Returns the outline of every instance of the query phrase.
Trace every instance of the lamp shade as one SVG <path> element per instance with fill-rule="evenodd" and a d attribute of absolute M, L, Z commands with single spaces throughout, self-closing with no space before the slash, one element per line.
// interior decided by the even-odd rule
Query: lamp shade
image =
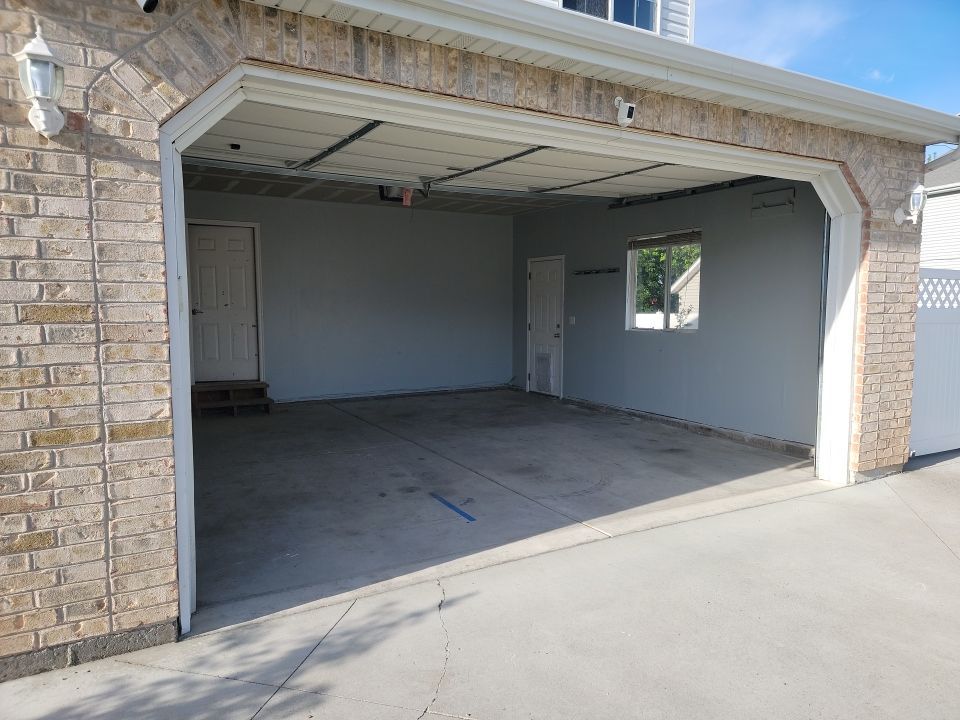
<path fill-rule="evenodd" d="M 922 184 L 918 184 L 910 194 L 909 203 L 910 213 L 915 216 L 919 214 L 923 209 L 925 205 L 927 197 L 926 190 Z"/>
<path fill-rule="evenodd" d="M 18 64 L 20 82 L 26 97 L 31 100 L 38 99 L 57 103 L 62 95 L 64 87 L 64 66 L 56 58 L 43 38 L 41 30 L 38 26 L 37 35 L 21 50 L 13 55 Z"/>
<path fill-rule="evenodd" d="M 64 126 L 65 118 L 57 105 L 64 91 L 64 66 L 54 55 L 42 36 L 42 29 L 38 26 L 36 36 L 21 50 L 13 55 L 18 65 L 19 77 L 24 94 L 31 102 L 32 106 L 28 114 L 28 118 L 34 128 L 48 139 L 58 134 Z"/>

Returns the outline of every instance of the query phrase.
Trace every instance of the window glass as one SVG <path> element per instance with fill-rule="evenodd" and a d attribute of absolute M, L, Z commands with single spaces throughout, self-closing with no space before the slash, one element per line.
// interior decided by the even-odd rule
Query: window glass
<path fill-rule="evenodd" d="M 630 251 L 629 258 L 632 278 L 629 289 L 632 294 L 628 327 L 632 329 L 695 329 L 699 328 L 700 302 L 700 263 L 701 247 L 699 243 L 683 243 L 660 246 L 640 247 Z"/>
<path fill-rule="evenodd" d="M 634 250 L 634 258 L 636 278 L 635 310 L 636 314 L 633 327 L 647 329 L 662 329 L 664 325 L 664 283 L 666 276 L 666 247 L 652 247 Z"/>
<path fill-rule="evenodd" d="M 563 0 L 563 8 L 600 18 L 608 19 L 608 0 Z"/>
<path fill-rule="evenodd" d="M 700 285 L 700 245 L 691 245 L 672 246 L 670 256 L 670 290 L 669 327 L 680 329 L 691 329 L 699 327 Z"/>
<path fill-rule="evenodd" d="M 656 0 L 613 0 L 613 21 L 649 30 L 654 30 L 656 22 Z"/>

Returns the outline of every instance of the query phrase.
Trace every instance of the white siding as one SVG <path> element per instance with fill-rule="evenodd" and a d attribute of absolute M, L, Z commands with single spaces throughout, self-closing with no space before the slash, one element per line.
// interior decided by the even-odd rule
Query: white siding
<path fill-rule="evenodd" d="M 695 0 L 660 0 L 660 36 L 691 43 L 693 40 L 694 10 Z M 538 4 L 562 7 L 562 0 L 527 0 Z"/>
<path fill-rule="evenodd" d="M 941 269 L 960 270 L 960 192 L 930 197 L 923 213 L 921 260 L 920 264 L 923 269 Z"/>
<path fill-rule="evenodd" d="M 694 6 L 695 0 L 661 0 L 660 21 L 660 32 L 662 36 L 690 43 L 693 43 L 694 13 Z"/>

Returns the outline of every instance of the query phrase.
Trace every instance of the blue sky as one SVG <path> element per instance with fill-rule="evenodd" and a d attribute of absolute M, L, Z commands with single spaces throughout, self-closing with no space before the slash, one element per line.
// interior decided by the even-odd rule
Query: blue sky
<path fill-rule="evenodd" d="M 695 43 L 704 47 L 846 84 L 953 114 L 960 113 L 960 0 L 696 0 Z"/>

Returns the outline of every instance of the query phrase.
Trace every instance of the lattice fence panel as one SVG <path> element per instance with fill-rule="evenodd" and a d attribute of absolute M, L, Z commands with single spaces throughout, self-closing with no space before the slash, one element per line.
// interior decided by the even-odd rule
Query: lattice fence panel
<path fill-rule="evenodd" d="M 918 307 L 931 310 L 945 310 L 960 309 L 960 278 L 933 278 L 928 277 L 920 279 L 919 290 Z"/>

